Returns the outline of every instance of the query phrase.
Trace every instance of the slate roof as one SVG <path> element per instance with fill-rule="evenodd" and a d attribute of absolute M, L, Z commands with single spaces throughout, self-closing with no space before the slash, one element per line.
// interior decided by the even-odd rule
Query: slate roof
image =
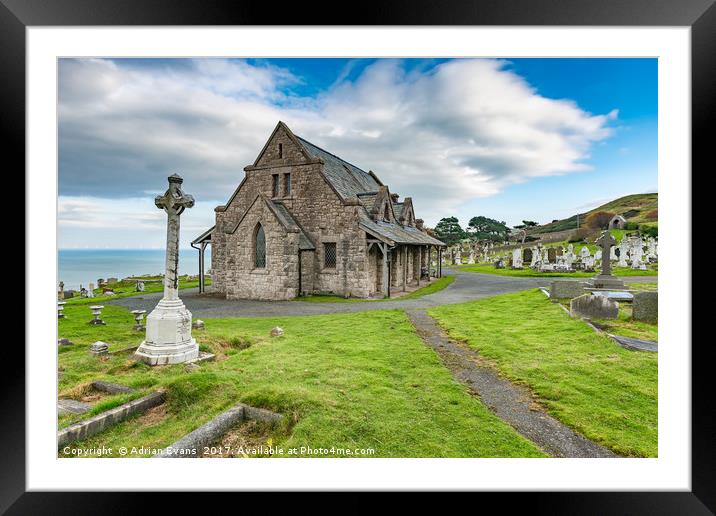
<path fill-rule="evenodd" d="M 366 209 L 371 210 L 375 202 L 377 196 L 377 192 L 367 192 L 365 193 L 359 193 L 358 198 L 361 203 Z"/>
<path fill-rule="evenodd" d="M 379 189 L 380 185 L 369 173 L 328 152 L 300 137 L 296 137 L 310 154 L 323 160 L 325 164 L 323 168 L 324 174 L 332 185 L 344 199 L 355 197 L 359 194 L 367 192 L 375 192 Z"/>
<path fill-rule="evenodd" d="M 197 244 L 206 241 L 211 242 L 211 234 L 212 236 L 214 229 L 215 231 L 215 226 L 212 226 L 211 228 L 207 230 L 192 241 L 191 244 Z"/>
<path fill-rule="evenodd" d="M 362 213 L 360 219 L 360 226 L 367 232 L 382 240 L 387 240 L 391 245 L 396 244 L 430 245 L 445 246 L 445 244 L 416 228 L 409 226 L 402 226 L 399 224 L 382 221 L 374 221 L 369 217 L 367 213 Z"/>

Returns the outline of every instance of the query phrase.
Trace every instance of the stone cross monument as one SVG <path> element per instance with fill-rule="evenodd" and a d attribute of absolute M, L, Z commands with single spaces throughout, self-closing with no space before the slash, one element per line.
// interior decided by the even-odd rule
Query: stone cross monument
<path fill-rule="evenodd" d="M 619 279 L 612 275 L 611 270 L 611 264 L 609 259 L 603 259 L 601 263 L 602 273 L 592 279 L 596 288 L 615 289 L 624 289 L 625 287 L 624 283 Z M 602 256 L 609 256 L 610 250 L 616 243 L 616 241 L 609 231 L 604 231 L 601 235 L 595 242 L 602 250 Z"/>
<path fill-rule="evenodd" d="M 192 316 L 178 296 L 178 270 L 180 215 L 187 208 L 193 207 L 194 201 L 193 196 L 182 193 L 181 186 L 183 179 L 179 176 L 174 174 L 168 178 L 169 187 L 164 195 L 155 197 L 155 205 L 166 212 L 168 217 L 167 226 L 166 263 L 164 281 L 164 295 L 155 308 L 146 318 L 146 338 L 136 352 L 137 358 L 151 365 L 161 365 L 185 362 L 197 358 L 199 353 L 198 346 L 191 334 Z"/>

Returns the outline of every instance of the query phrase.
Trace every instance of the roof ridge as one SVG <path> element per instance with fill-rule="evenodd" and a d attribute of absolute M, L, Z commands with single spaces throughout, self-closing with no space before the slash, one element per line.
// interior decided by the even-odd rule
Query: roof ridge
<path fill-rule="evenodd" d="M 366 174 L 368 173 L 359 167 L 336 155 L 313 143 L 298 135 L 294 134 L 295 137 L 303 142 L 308 144 L 329 155 L 352 167 L 357 169 Z"/>

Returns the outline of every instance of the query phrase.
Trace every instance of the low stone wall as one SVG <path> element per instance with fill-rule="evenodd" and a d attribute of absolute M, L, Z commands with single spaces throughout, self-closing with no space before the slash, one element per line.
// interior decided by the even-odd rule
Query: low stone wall
<path fill-rule="evenodd" d="M 97 434 L 137 413 L 141 413 L 161 404 L 165 401 L 165 392 L 161 391 L 157 391 L 148 395 L 97 415 L 89 419 L 70 426 L 59 431 L 57 436 L 58 446 L 59 447 L 74 441 L 84 439 Z"/>

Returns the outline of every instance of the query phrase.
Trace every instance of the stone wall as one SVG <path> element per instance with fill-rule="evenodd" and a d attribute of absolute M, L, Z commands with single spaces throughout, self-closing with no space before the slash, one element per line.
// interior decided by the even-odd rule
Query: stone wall
<path fill-rule="evenodd" d="M 225 291 L 227 299 L 240 299 L 245 298 L 269 300 L 286 300 L 298 296 L 298 233 L 288 233 L 265 203 L 260 199 L 253 204 L 235 232 L 229 235 L 226 241 L 226 260 L 224 264 Z M 262 268 L 255 268 L 254 235 L 259 224 L 263 226 L 266 239 L 266 266 Z"/>

